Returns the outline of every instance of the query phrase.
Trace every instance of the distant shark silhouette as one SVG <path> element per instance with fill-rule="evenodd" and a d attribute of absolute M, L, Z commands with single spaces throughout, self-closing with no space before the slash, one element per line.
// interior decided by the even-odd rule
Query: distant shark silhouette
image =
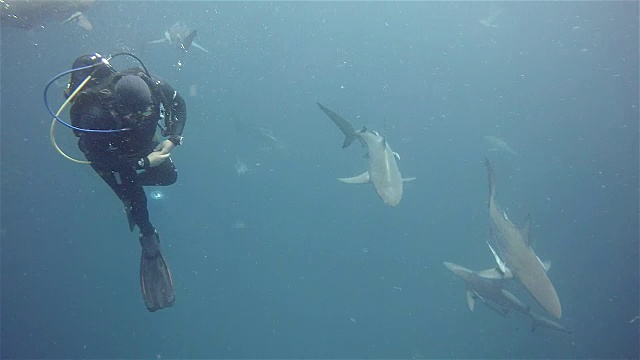
<path fill-rule="evenodd" d="M 529 238 L 530 220 L 529 215 L 522 229 L 518 229 L 505 215 L 504 211 L 500 208 L 495 198 L 495 177 L 493 168 L 490 161 L 485 157 L 485 164 L 487 169 L 489 185 L 489 211 L 492 235 L 498 246 L 498 249 L 503 257 L 501 261 L 496 252 L 492 250 L 499 265 L 499 269 L 503 274 L 505 278 L 514 278 L 524 285 L 524 286 L 542 307 L 553 316 L 559 319 L 562 314 L 561 305 L 556 290 L 546 274 L 545 265 L 539 258 L 531 246 Z"/>
<path fill-rule="evenodd" d="M 0 0 L 0 20 L 2 25 L 10 26 L 28 30 L 46 25 L 53 22 L 65 23 L 68 22 L 74 22 L 80 26 L 87 30 L 92 30 L 93 26 L 83 12 L 94 4 L 94 0 L 40 0 L 36 1 L 16 0 Z"/>
<path fill-rule="evenodd" d="M 399 155 L 393 151 L 385 139 L 376 132 L 368 130 L 365 126 L 361 131 L 355 131 L 352 125 L 346 120 L 339 115 L 325 107 L 321 104 L 317 103 L 320 108 L 339 128 L 345 136 L 345 140 L 342 147 L 344 148 L 348 146 L 357 138 L 361 143 L 367 147 L 367 156 L 369 160 L 369 170 L 357 176 L 350 178 L 340 178 L 337 180 L 347 183 L 352 183 L 356 184 L 372 182 L 379 196 L 385 204 L 394 207 L 398 205 L 402 197 L 403 191 L 403 181 L 410 181 L 415 179 L 414 177 L 410 178 L 402 178 L 396 160 L 399 159 Z"/>
<path fill-rule="evenodd" d="M 250 141 L 259 146 L 259 150 L 263 152 L 269 152 L 275 150 L 286 152 L 288 151 L 286 144 L 275 136 L 272 130 L 263 126 L 251 123 L 234 116 L 232 119 L 236 132 L 241 135 L 249 139 Z"/>
<path fill-rule="evenodd" d="M 517 155 L 515 151 L 502 139 L 495 136 L 487 135 L 489 136 L 484 136 L 484 139 L 493 146 L 493 147 L 488 150 L 490 151 L 503 151 L 515 156 L 516 155 Z"/>
<path fill-rule="evenodd" d="M 148 42 L 148 44 L 154 44 L 167 42 L 170 44 L 175 45 L 185 52 L 187 52 L 191 46 L 193 46 L 199 49 L 208 53 L 209 51 L 195 42 L 194 39 L 198 31 L 190 29 L 183 21 L 179 21 L 174 24 L 164 33 L 164 37 L 160 39 Z"/>
<path fill-rule="evenodd" d="M 236 157 L 236 161 L 235 168 L 238 175 L 239 176 L 241 176 L 250 171 L 250 168 L 242 161 L 240 159 L 237 155 Z"/>
<path fill-rule="evenodd" d="M 486 18 L 480 19 L 479 18 L 478 22 L 486 27 L 490 27 L 495 28 L 499 27 L 494 23 L 497 18 L 503 11 L 502 9 L 491 9 L 490 13 Z"/>

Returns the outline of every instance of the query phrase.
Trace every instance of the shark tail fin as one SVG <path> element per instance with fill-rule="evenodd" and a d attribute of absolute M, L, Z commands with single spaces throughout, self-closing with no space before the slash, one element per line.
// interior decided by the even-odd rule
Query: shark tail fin
<path fill-rule="evenodd" d="M 357 137 L 356 135 L 348 134 L 350 135 L 345 135 L 345 139 L 343 143 L 342 148 L 346 148 L 352 144 L 353 142 Z"/>
<path fill-rule="evenodd" d="M 197 30 L 193 30 L 186 36 L 181 45 L 182 49 L 186 52 L 190 47 L 197 33 Z"/>
<path fill-rule="evenodd" d="M 489 188 L 489 202 L 491 202 L 494 196 L 495 192 L 495 181 L 494 177 L 495 177 L 493 168 L 491 163 L 489 159 L 485 157 L 485 165 L 487 169 Z"/>
<path fill-rule="evenodd" d="M 521 233 L 526 244 L 530 246 L 531 246 L 530 233 L 531 225 L 532 223 L 531 214 L 527 214 L 527 216 L 525 220 L 525 222 L 521 230 Z"/>

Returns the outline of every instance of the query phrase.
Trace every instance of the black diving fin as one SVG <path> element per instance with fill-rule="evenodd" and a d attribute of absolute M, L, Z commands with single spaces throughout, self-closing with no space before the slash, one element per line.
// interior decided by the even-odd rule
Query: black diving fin
<path fill-rule="evenodd" d="M 173 306 L 175 299 L 174 286 L 169 268 L 165 260 L 160 251 L 159 238 L 157 231 L 152 234 L 147 236 L 140 236 L 140 241 L 142 249 L 140 268 L 140 281 L 143 298 L 146 306 L 149 311 L 153 312 L 157 310 Z"/>

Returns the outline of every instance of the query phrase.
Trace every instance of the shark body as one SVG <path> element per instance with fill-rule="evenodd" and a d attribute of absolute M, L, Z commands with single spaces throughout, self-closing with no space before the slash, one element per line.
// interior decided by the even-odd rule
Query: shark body
<path fill-rule="evenodd" d="M 540 327 L 550 328 L 567 333 L 571 332 L 561 325 L 532 311 L 529 306 L 525 304 L 509 291 L 504 288 L 506 280 L 500 270 L 494 267 L 486 270 L 478 271 L 474 271 L 459 265 L 444 261 L 444 265 L 457 276 L 464 281 L 467 289 L 467 303 L 470 310 L 473 311 L 476 298 L 480 299 L 484 304 L 501 315 L 506 317 L 509 312 L 514 311 L 523 315 L 531 319 L 532 323 L 531 331 L 533 332 Z"/>
<path fill-rule="evenodd" d="M 544 266 L 530 245 L 529 240 L 530 217 L 529 216 L 523 228 L 519 229 L 506 217 L 504 212 L 499 206 L 495 198 L 495 179 L 493 168 L 489 160 L 485 158 L 485 164 L 487 169 L 489 185 L 489 212 L 492 235 L 502 256 L 503 269 L 507 278 L 512 276 L 521 283 L 544 309 L 556 318 L 561 318 L 562 313 L 559 299 L 555 289 L 547 275 Z M 494 256 L 498 259 L 497 255 L 494 251 Z"/>
<path fill-rule="evenodd" d="M 195 47 L 199 49 L 208 53 L 209 51 L 200 45 L 195 42 L 194 39 L 197 33 L 197 30 L 193 30 L 188 27 L 184 22 L 179 21 L 174 24 L 164 33 L 164 37 L 160 39 L 148 42 L 148 44 L 154 44 L 167 42 L 170 44 L 175 45 L 180 49 L 185 52 L 187 52 L 191 46 Z"/>
<path fill-rule="evenodd" d="M 346 120 L 339 115 L 318 103 L 321 110 L 335 123 L 345 136 L 345 140 L 342 147 L 347 147 L 357 138 L 363 145 L 367 147 L 367 155 L 369 162 L 369 170 L 357 176 L 349 178 L 340 178 L 337 180 L 347 183 L 373 183 L 376 191 L 385 204 L 394 207 L 400 203 L 403 192 L 403 181 L 409 181 L 416 178 L 409 178 L 403 179 L 397 164 L 399 158 L 398 154 L 394 152 L 384 138 L 374 131 L 370 131 L 365 127 L 359 131 L 355 131 L 352 125 Z"/>
<path fill-rule="evenodd" d="M 89 8 L 94 4 L 94 0 L 2 0 L 0 3 L 0 17 L 2 25 L 10 26 L 28 30 L 39 27 L 43 27 L 51 23 L 59 23 L 74 22 L 80 26 L 87 30 L 92 30 L 93 26 L 83 12 Z"/>
<path fill-rule="evenodd" d="M 457 276 L 464 281 L 467 288 L 467 303 L 470 310 L 474 310 L 475 300 L 479 298 L 488 306 L 503 316 L 505 316 L 509 311 L 514 310 L 523 314 L 528 314 L 531 309 L 503 287 L 506 280 L 496 268 L 492 268 L 477 272 L 456 264 L 444 261 L 444 265 Z"/>

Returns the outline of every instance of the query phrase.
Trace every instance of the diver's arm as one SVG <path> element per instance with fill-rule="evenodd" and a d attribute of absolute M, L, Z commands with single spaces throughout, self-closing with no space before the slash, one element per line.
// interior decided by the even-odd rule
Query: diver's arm
<path fill-rule="evenodd" d="M 105 164 L 113 166 L 132 168 L 139 170 L 157 166 L 164 162 L 169 155 L 162 153 L 157 153 L 153 152 L 141 158 L 132 158 L 119 155 L 114 151 L 112 151 L 110 139 L 113 139 L 114 133 L 79 132 L 79 147 L 89 161 L 99 164 Z M 110 129 L 105 125 L 112 122 L 111 115 L 98 106 L 90 106 L 83 111 L 71 112 L 80 128 L 88 129 Z"/>
<path fill-rule="evenodd" d="M 170 141 L 176 146 L 181 144 L 182 134 L 186 121 L 187 116 L 186 103 L 183 97 L 176 91 L 169 84 L 162 82 L 160 88 L 164 95 L 164 97 L 170 105 L 170 109 L 171 117 L 165 118 L 165 125 Z"/>

